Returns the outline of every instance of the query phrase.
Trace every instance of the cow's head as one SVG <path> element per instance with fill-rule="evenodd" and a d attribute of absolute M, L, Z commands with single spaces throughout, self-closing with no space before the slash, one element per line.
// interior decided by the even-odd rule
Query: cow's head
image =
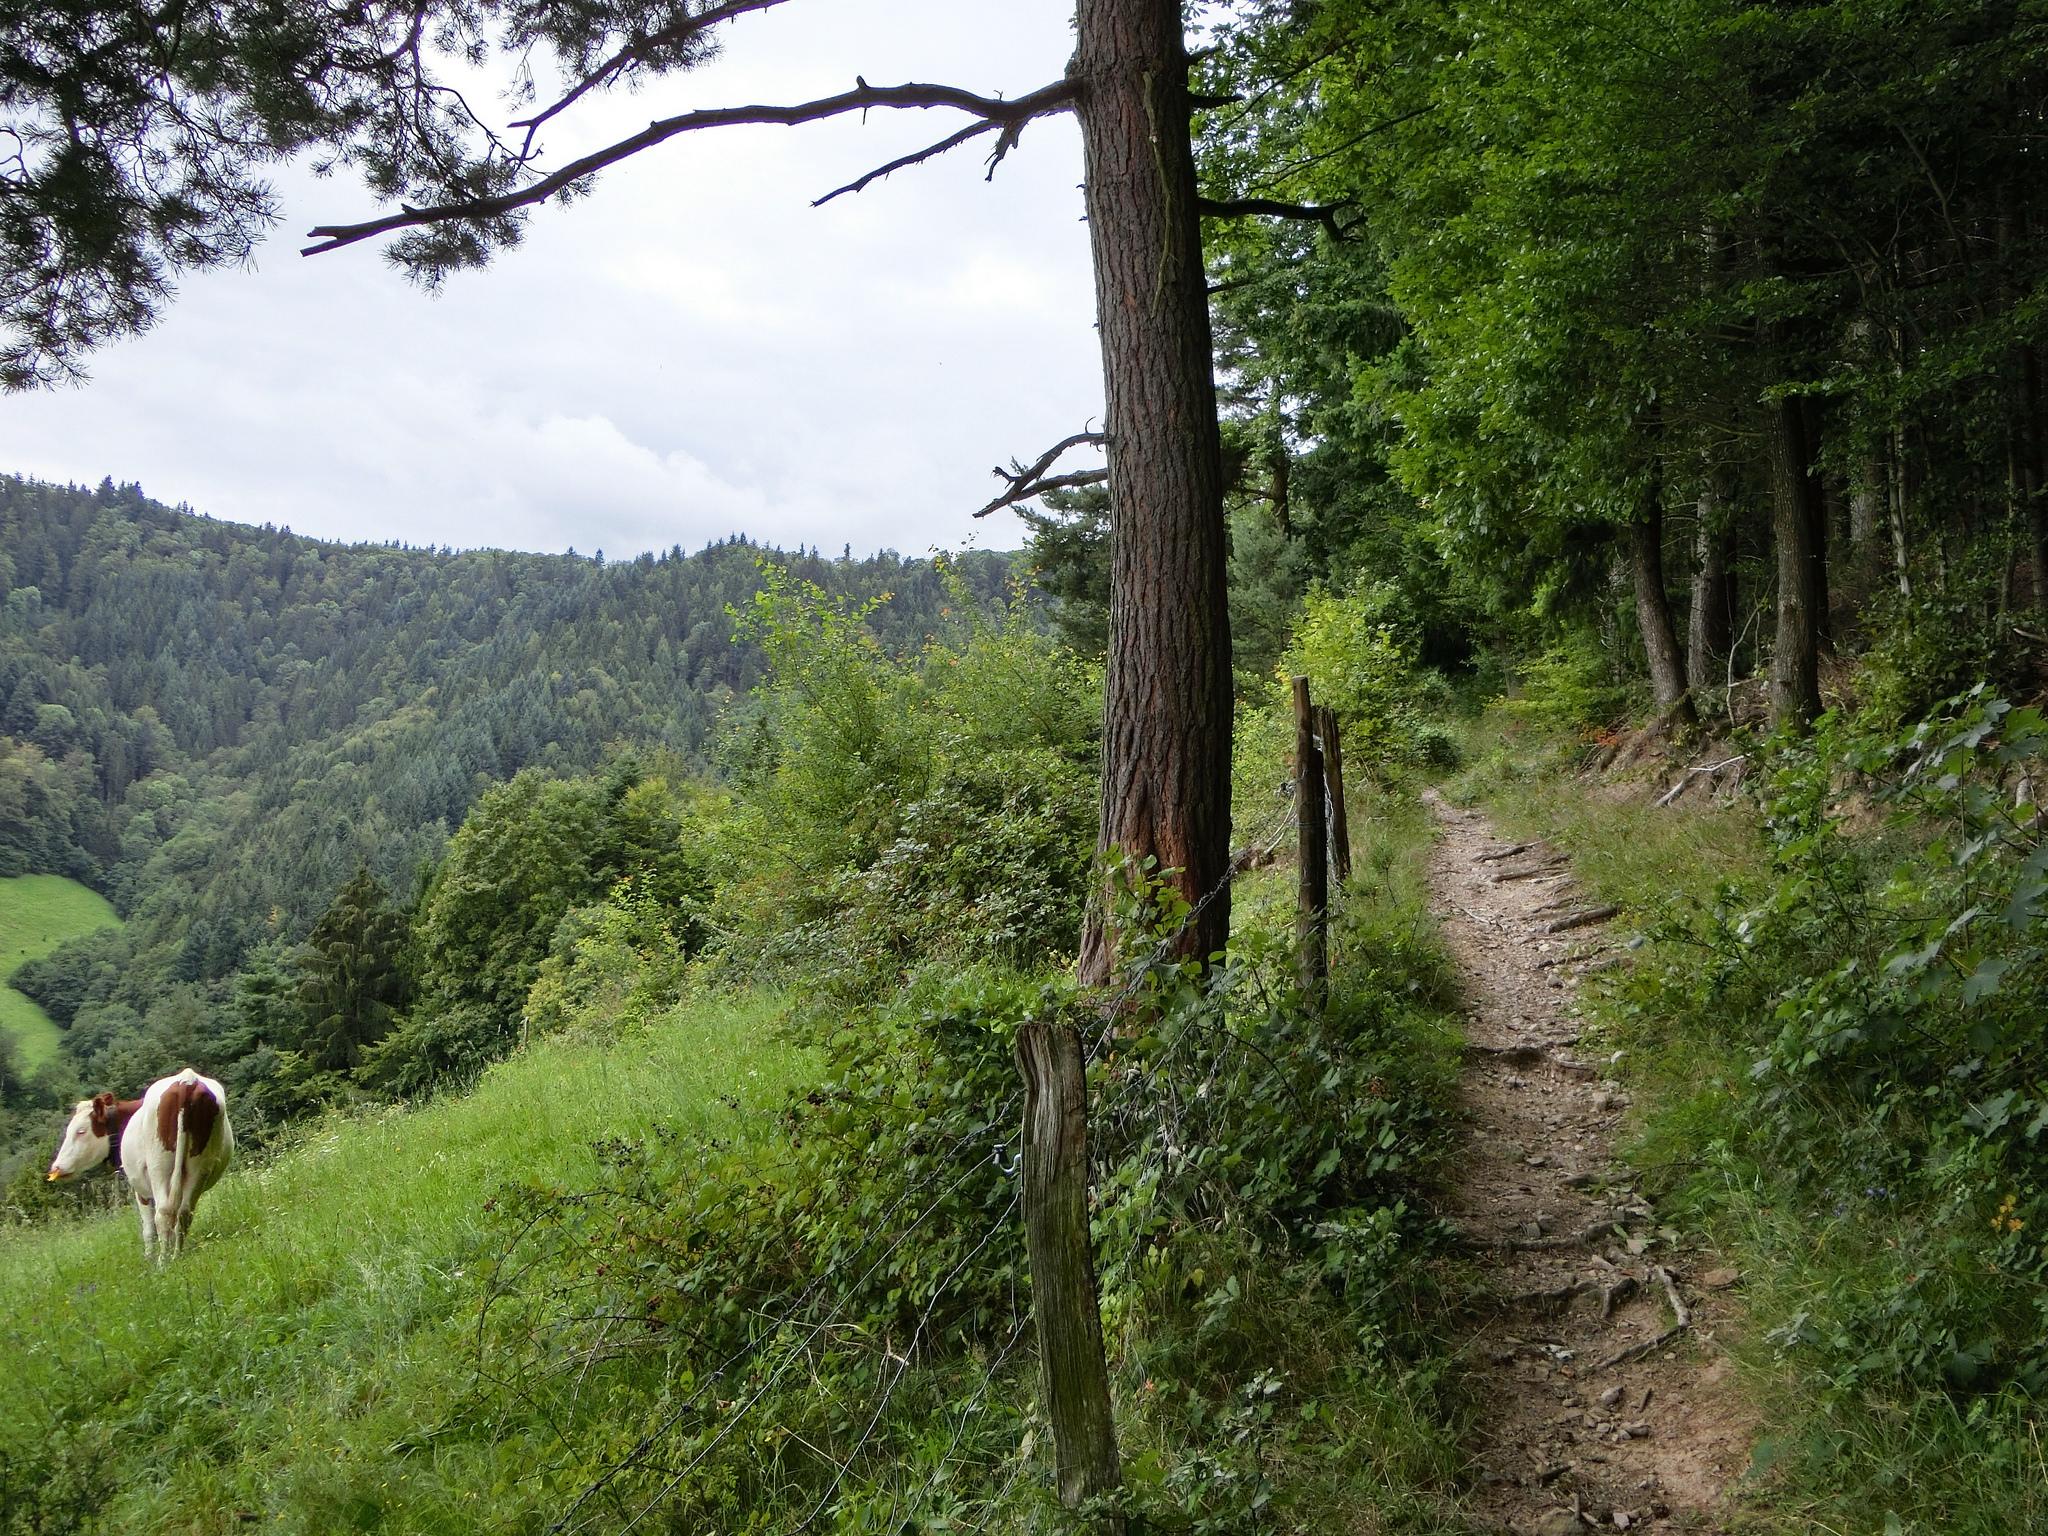
<path fill-rule="evenodd" d="M 111 1152 L 113 1127 L 109 1118 L 117 1099 L 110 1093 L 102 1093 L 90 1099 L 78 1101 L 47 1175 L 47 1180 L 53 1182 L 79 1175 L 107 1160 Z"/>

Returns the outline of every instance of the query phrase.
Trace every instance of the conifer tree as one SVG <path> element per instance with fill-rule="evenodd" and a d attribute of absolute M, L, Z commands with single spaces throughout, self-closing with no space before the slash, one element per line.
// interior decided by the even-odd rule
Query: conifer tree
<path fill-rule="evenodd" d="M 298 977 L 294 1000 L 299 1014 L 296 1045 L 309 1064 L 322 1071 L 348 1071 L 360 1064 L 365 1049 L 384 1037 L 405 1001 L 409 986 L 405 963 L 407 924 L 380 884 L 365 866 L 343 888 L 315 926 L 293 963 Z"/>

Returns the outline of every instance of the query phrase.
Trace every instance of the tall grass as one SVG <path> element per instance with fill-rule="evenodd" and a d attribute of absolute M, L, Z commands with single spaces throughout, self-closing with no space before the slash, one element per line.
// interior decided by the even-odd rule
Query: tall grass
<path fill-rule="evenodd" d="M 27 961 L 41 957 L 65 941 L 102 928 L 121 926 L 112 905 L 86 886 L 57 875 L 25 875 L 0 880 L 0 982 Z M 29 998 L 10 986 L 0 986 L 0 1035 L 11 1039 L 19 1067 L 26 1073 L 37 1069 L 56 1056 L 62 1035 L 57 1025 Z"/>
<path fill-rule="evenodd" d="M 598 1169 L 593 1142 L 662 1128 L 741 1143 L 773 1133 L 765 1114 L 805 1068 L 774 1036 L 775 998 L 756 997 L 683 1007 L 634 1039 L 549 1041 L 487 1073 L 470 1097 L 318 1124 L 268 1165 L 233 1172 L 202 1202 L 187 1254 L 160 1273 L 144 1269 L 132 1215 L 0 1238 L 0 1355 L 10 1408 L 0 1432 L 0 1503 L 22 1527 L 190 1532 L 439 1531 L 536 1528 L 533 1474 L 569 1454 L 561 1423 L 467 1412 L 481 1380 L 470 1340 L 506 1235 L 488 1207 L 505 1184 L 588 1185 Z M 67 1524 L 75 1504 L 93 1511 L 84 1525 Z"/>

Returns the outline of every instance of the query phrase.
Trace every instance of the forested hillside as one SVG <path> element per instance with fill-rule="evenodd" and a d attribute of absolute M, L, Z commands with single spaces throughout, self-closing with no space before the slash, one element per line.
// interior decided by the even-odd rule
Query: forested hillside
<path fill-rule="evenodd" d="M 129 925 L 29 974 L 24 984 L 63 1025 L 92 1010 L 66 1061 L 32 1097 L 69 1093 L 79 1072 L 169 1009 L 187 1021 L 216 1020 L 243 969 L 262 970 L 301 942 L 358 869 L 408 903 L 481 793 L 527 769 L 574 776 L 629 748 L 692 772 L 704 770 L 764 668 L 760 645 L 735 635 L 736 615 L 761 587 L 764 559 L 873 607 L 867 621 L 885 646 L 912 651 L 943 626 L 942 608 L 1002 591 L 1009 567 L 1003 555 L 967 553 L 943 576 L 930 560 L 768 551 L 742 538 L 630 561 L 330 543 L 212 520 L 151 502 L 136 486 L 64 487 L 0 477 L 0 874 L 58 873 L 108 895 Z"/>

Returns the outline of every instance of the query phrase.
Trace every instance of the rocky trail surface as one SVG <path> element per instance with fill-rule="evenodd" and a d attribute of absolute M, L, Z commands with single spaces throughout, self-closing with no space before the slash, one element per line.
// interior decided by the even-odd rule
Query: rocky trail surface
<path fill-rule="evenodd" d="M 1616 914 L 1579 892 L 1562 857 L 1540 843 L 1514 844 L 1496 837 L 1486 819 L 1429 796 L 1441 832 L 1432 862 L 1433 900 L 1465 987 L 1467 1042 L 1461 1090 L 1469 1141 L 1452 1177 L 1447 1215 L 1471 1245 L 1481 1296 L 1462 1346 L 1478 1402 L 1475 1452 L 1482 1474 L 1470 1504 L 1479 1530 L 1534 1536 L 1601 1530 L 1722 1533 L 1732 1485 L 1747 1463 L 1754 1425 L 1721 1342 L 1736 1313 L 1730 1292 L 1741 1278 L 1712 1254 L 1674 1244 L 1613 1154 L 1626 1099 L 1579 1040 L 1574 996 L 1580 975 L 1615 960 L 1603 925 Z"/>

